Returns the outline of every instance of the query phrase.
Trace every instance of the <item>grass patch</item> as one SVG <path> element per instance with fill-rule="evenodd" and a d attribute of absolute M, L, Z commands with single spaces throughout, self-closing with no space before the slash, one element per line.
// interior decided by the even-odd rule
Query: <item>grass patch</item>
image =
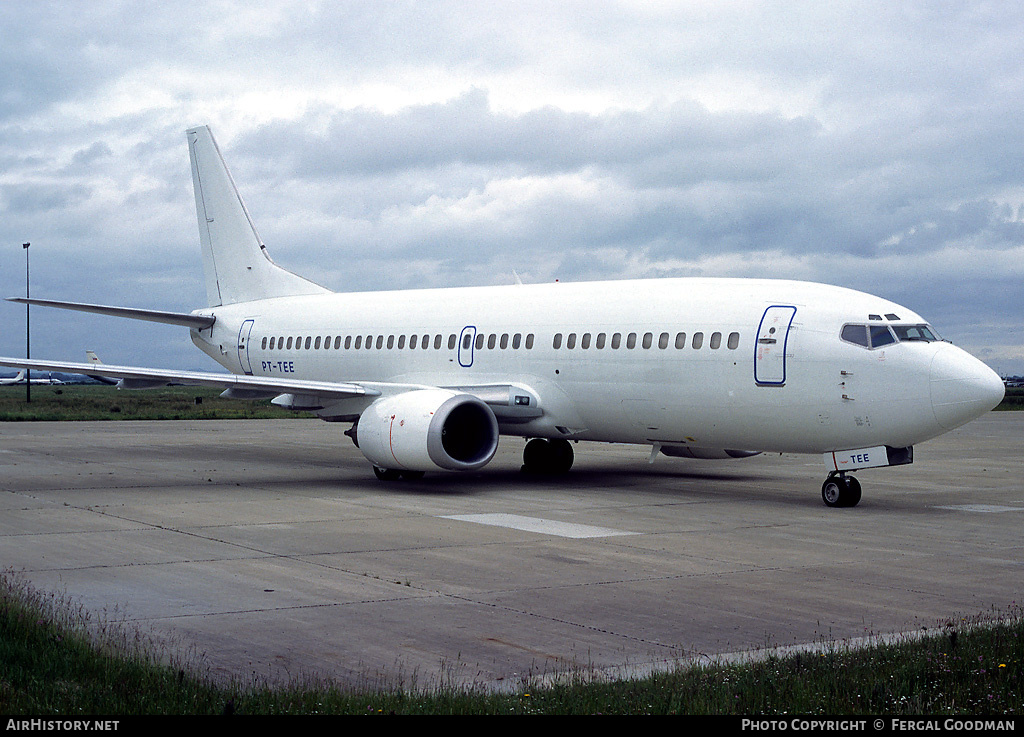
<path fill-rule="evenodd" d="M 1013 714 L 1021 712 L 1024 652 L 1024 617 L 1017 607 L 999 617 L 981 616 L 948 622 L 930 637 L 859 649 L 836 645 L 785 657 L 770 655 L 757 663 L 689 667 L 651 677 L 596 683 L 581 676 L 556 685 L 526 686 L 509 694 L 459 687 L 443 687 L 420 691 L 397 688 L 345 689 L 326 681 L 310 680 L 280 688 L 260 683 L 219 683 L 202 673 L 198 660 L 180 661 L 168 647 L 114 619 L 96 619 L 60 596 L 39 594 L 14 573 L 0 575 L 0 713 L 85 715 L 184 714 L 365 714 L 369 713 L 434 714 L 901 714 Z"/>
<path fill-rule="evenodd" d="M 1007 387 L 1003 401 L 994 409 L 999 411 L 1012 410 L 1024 410 L 1024 387 Z"/>
<path fill-rule="evenodd" d="M 144 390 L 118 390 L 115 386 L 99 385 L 63 385 L 59 386 L 32 386 L 30 403 L 25 403 L 25 386 L 0 386 L 0 421 L 65 421 L 241 419 L 272 419 L 308 417 L 306 413 L 297 413 L 271 405 L 269 400 L 252 401 L 220 398 L 221 390 L 216 388 L 179 386 Z"/>

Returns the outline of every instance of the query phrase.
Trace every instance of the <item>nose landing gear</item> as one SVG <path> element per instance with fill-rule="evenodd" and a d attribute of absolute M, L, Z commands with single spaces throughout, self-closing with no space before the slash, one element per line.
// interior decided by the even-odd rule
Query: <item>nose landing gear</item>
<path fill-rule="evenodd" d="M 827 507 L 852 507 L 857 505 L 861 498 L 861 485 L 857 479 L 842 472 L 832 471 L 822 485 L 822 498 Z"/>

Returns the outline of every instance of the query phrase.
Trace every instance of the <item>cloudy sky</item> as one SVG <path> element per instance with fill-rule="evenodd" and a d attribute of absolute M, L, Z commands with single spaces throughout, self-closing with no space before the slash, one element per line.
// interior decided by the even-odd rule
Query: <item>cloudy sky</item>
<path fill-rule="evenodd" d="M 32 296 L 187 311 L 205 304 L 185 128 L 209 123 L 275 261 L 336 290 L 475 285 L 535 282 L 694 275 L 798 278 L 848 286 L 892 299 L 924 315 L 941 333 L 1002 372 L 1024 374 L 1024 9 L 1019 2 L 757 2 L 746 0 L 599 2 L 141 2 L 0 0 L 0 297 L 25 295 L 25 241 L 30 241 Z M 32 311 L 33 357 L 79 360 L 92 348 L 107 362 L 212 369 L 179 328 L 37 308 Z M 24 306 L 0 302 L 0 355 L 24 355 Z"/>

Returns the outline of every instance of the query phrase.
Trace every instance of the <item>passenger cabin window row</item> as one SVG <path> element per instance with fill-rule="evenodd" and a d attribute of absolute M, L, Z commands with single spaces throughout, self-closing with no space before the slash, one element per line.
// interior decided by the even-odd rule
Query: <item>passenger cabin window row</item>
<path fill-rule="evenodd" d="M 580 335 L 569 333 L 564 340 L 564 348 L 571 350 L 578 348 L 584 350 L 593 348 L 599 350 L 609 347 L 614 351 L 623 347 L 628 350 L 636 349 L 638 345 L 645 349 L 651 349 L 655 344 L 655 335 L 652 331 L 641 334 L 634 332 L 625 334 L 617 332 L 611 334 L 603 333 L 594 334 L 587 332 Z M 688 345 L 695 350 L 701 349 L 705 342 L 705 333 L 696 331 L 687 341 L 687 332 L 678 332 L 673 336 L 668 332 L 662 332 L 657 337 L 657 348 L 664 350 L 672 346 L 676 349 L 684 349 Z M 715 351 L 722 346 L 722 332 L 712 332 L 707 345 Z M 728 335 L 726 346 L 730 351 L 739 347 L 740 335 L 737 331 Z M 557 350 L 563 348 L 563 334 L 557 333 L 553 338 L 552 347 Z"/>
<path fill-rule="evenodd" d="M 261 343 L 262 350 L 334 350 L 387 349 L 410 350 L 441 349 L 444 345 L 450 350 L 457 349 L 459 337 L 450 333 L 446 341 L 442 334 L 382 335 L 348 336 L 263 336 Z M 673 335 L 665 331 L 655 336 L 654 332 L 638 333 L 587 333 L 570 333 L 563 338 L 562 332 L 554 335 L 552 345 L 553 349 L 597 349 L 652 349 L 656 342 L 658 349 L 682 349 L 689 347 L 697 351 L 705 346 L 705 332 L 696 332 L 688 337 L 687 332 L 678 332 Z M 483 333 L 467 333 L 462 334 L 462 349 L 515 350 L 533 350 L 535 334 Z M 722 348 L 723 333 L 715 331 L 710 334 L 706 343 L 711 350 Z M 726 339 L 725 344 L 729 350 L 737 350 L 741 334 L 732 331 Z M 864 330 L 868 326 L 856 326 Z"/>
<path fill-rule="evenodd" d="M 446 342 L 442 334 L 387 335 L 371 335 L 341 336 L 266 336 L 262 338 L 261 345 L 262 350 L 325 350 L 329 349 L 340 350 L 379 349 L 440 350 L 445 344 L 449 350 L 454 350 L 458 344 L 458 336 L 450 333 Z M 480 350 L 485 346 L 489 349 L 497 348 L 518 350 L 522 348 L 529 350 L 533 348 L 535 340 L 534 334 L 492 334 L 476 333 L 475 348 Z M 463 337 L 463 349 L 469 349 L 474 340 L 472 334 L 466 332 Z"/>

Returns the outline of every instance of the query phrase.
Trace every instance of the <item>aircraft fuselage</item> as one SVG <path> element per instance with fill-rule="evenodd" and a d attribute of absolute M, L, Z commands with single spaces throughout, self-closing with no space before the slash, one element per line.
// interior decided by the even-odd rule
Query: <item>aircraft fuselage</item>
<path fill-rule="evenodd" d="M 923 318 L 898 304 L 860 292 L 821 284 L 778 280 L 673 279 L 333 294 L 268 299 L 196 311 L 217 316 L 213 329 L 192 331 L 193 342 L 232 372 L 325 381 L 375 381 L 430 387 L 516 385 L 539 416 L 498 418 L 502 434 L 713 449 L 815 453 L 874 446 L 909 446 L 941 434 L 987 411 L 1003 384 L 986 365 L 942 340 L 899 340 L 874 348 L 841 339 L 844 326 L 924 326 Z M 316 412 L 327 419 L 357 417 L 373 398 L 354 398 L 331 403 Z"/>

